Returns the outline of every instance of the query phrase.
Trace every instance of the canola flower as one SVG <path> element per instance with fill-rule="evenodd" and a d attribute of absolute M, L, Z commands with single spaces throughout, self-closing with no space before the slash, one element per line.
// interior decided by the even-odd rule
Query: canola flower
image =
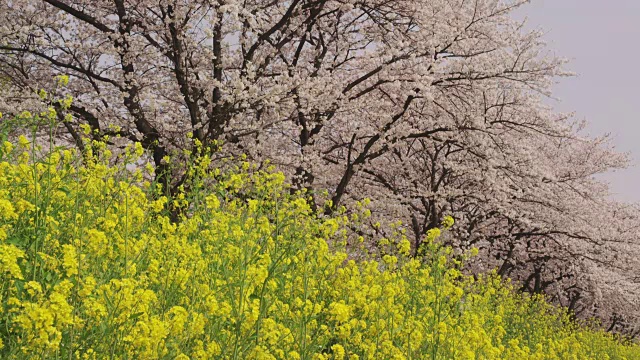
<path fill-rule="evenodd" d="M 443 219 L 443 228 L 429 230 L 419 257 L 409 258 L 410 243 L 400 232 L 395 239 L 383 239 L 393 250 L 378 259 L 353 260 L 341 245 L 347 235 L 346 225 L 370 214 L 362 210 L 358 216 L 317 217 L 302 194 L 290 195 L 283 175 L 245 163 L 224 172 L 210 169 L 211 160 L 205 156 L 193 164 L 191 190 L 172 198 L 158 195 L 140 173 L 132 174 L 123 167 L 110 166 L 108 152 L 98 144 L 93 144 L 94 152 L 85 165 L 78 164 L 73 150 L 56 150 L 37 160 L 28 154 L 29 140 L 21 137 L 17 144 L 4 143 L 0 153 L 0 359 L 319 359 L 640 359 L 640 349 L 609 334 L 574 324 L 566 313 L 547 304 L 542 297 L 517 296 L 509 285 L 491 274 L 475 280 L 460 273 L 447 255 L 451 252 L 436 244 L 441 232 L 454 225 L 452 217 Z M 171 222 L 166 210 L 169 205 L 183 208 L 182 221 Z M 124 154 L 131 163 L 143 156 L 144 150 L 138 144 Z"/>

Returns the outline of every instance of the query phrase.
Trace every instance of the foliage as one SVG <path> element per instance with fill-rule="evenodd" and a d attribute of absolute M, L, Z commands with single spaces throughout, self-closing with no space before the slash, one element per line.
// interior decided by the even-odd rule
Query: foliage
<path fill-rule="evenodd" d="M 109 166 L 109 151 L 94 142 L 95 152 L 81 164 L 76 150 L 54 149 L 37 161 L 38 147 L 23 136 L 16 145 L 5 141 L 0 152 L 0 355 L 4 359 L 40 359 L 44 358 L 117 359 L 408 359 L 412 358 L 455 359 L 626 359 L 638 358 L 639 347 L 622 343 L 612 335 L 574 325 L 565 313 L 545 303 L 543 298 L 517 295 L 496 276 L 475 278 L 462 276 L 448 249 L 434 243 L 441 230 L 431 230 L 418 258 L 385 254 L 382 262 L 350 259 L 344 250 L 350 234 L 344 227 L 355 217 L 314 215 L 304 194 L 291 195 L 282 174 L 245 162 L 228 171 L 210 170 L 210 159 L 205 156 L 189 168 L 194 172 L 192 191 L 168 198 L 155 192 L 157 185 L 144 180 L 147 169 L 127 170 L 127 164 L 137 163 L 143 149 L 135 145 L 120 155 L 120 166 Z M 165 209 L 167 201 L 186 208 L 180 222 L 172 224 Z M 401 253 L 408 251 L 406 238 L 400 235 L 385 244 Z M 449 217 L 443 221 L 443 231 L 453 224 Z"/>

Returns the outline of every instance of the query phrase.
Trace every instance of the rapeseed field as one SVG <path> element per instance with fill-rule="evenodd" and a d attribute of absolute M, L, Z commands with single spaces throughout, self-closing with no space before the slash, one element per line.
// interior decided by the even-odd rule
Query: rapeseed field
<path fill-rule="evenodd" d="M 461 273 L 459 259 L 437 241 L 454 223 L 452 218 L 444 218 L 440 229 L 431 229 L 418 257 L 409 257 L 409 241 L 401 234 L 382 240 L 384 252 L 371 257 L 353 255 L 363 239 L 354 238 L 353 232 L 369 214 L 366 199 L 347 214 L 319 216 L 304 193 L 292 194 L 282 174 L 250 162 L 230 162 L 222 169 L 213 169 L 209 156 L 201 156 L 188 167 L 192 180 L 184 192 L 164 196 L 151 180 L 153 168 L 143 166 L 144 151 L 140 145 L 130 147 L 115 160 L 102 143 L 92 142 L 83 156 L 72 150 L 52 148 L 43 154 L 26 136 L 13 144 L 5 140 L 0 153 L 0 359 L 302 359 L 639 359 L 640 348 L 602 331 L 573 322 L 567 313 L 546 303 L 543 297 L 518 295 L 508 283 L 489 273 L 475 278 Z M 171 221 L 170 210 L 179 210 L 180 221 Z M 136 164 L 137 170 L 128 170 L 127 164 Z"/>

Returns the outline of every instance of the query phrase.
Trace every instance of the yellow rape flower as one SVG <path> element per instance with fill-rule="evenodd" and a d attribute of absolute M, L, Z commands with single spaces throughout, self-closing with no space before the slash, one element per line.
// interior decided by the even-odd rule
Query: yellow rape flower
<path fill-rule="evenodd" d="M 65 270 L 67 278 L 78 274 L 78 262 L 76 249 L 73 245 L 66 244 L 62 246 L 63 252 L 63 261 L 62 265 Z"/>
<path fill-rule="evenodd" d="M 334 359 L 337 360 L 343 360 L 345 356 L 345 350 L 343 346 L 339 344 L 336 344 L 332 346 L 331 349 L 333 351 Z"/>
<path fill-rule="evenodd" d="M 141 179 L 101 158 L 87 156 L 87 167 L 75 160 L 73 151 L 62 152 L 62 156 L 50 156 L 51 166 L 26 157 L 19 164 L 0 162 L 0 272 L 5 280 L 0 295 L 0 310 L 9 327 L 0 336 L 2 354 L 27 359 L 69 357 L 96 359 L 107 357 L 137 359 L 181 358 L 204 359 L 235 357 L 241 359 L 399 359 L 429 357 L 444 359 L 481 359 L 605 358 L 607 353 L 633 360 L 640 352 L 637 347 L 618 343 L 612 336 L 571 325 L 568 315 L 560 315 L 540 297 L 516 297 L 509 285 L 491 274 L 473 281 L 455 268 L 462 264 L 435 240 L 452 222 L 444 218 L 442 228 L 428 231 L 423 249 L 429 260 L 394 256 L 394 251 L 409 254 L 411 245 L 398 221 L 379 243 L 385 252 L 369 260 L 345 247 L 344 242 L 372 241 L 367 235 L 349 233 L 349 212 L 336 217 L 317 217 L 303 196 L 292 195 L 283 175 L 237 162 L 227 170 L 203 171 L 214 163 L 211 158 L 195 159 L 194 192 L 183 191 L 172 198 L 147 193 Z M 184 207 L 182 219 L 175 221 L 162 213 L 167 203 L 177 202 Z M 139 154 L 140 145 L 130 145 L 128 156 Z M 103 154 L 108 148 L 96 141 L 93 146 Z M 37 184 L 32 181 L 21 174 L 36 174 Z M 357 211 L 361 222 L 366 199 Z M 34 240 L 34 226 L 39 236 Z"/>
<path fill-rule="evenodd" d="M 445 216 L 442 222 L 443 227 L 446 229 L 447 229 L 451 228 L 454 224 L 454 220 L 452 216 Z"/>
<path fill-rule="evenodd" d="M 432 228 L 427 231 L 427 235 L 426 239 L 428 243 L 431 243 L 432 242 L 441 235 L 441 230 L 438 228 Z"/>
<path fill-rule="evenodd" d="M 9 275 L 9 280 L 10 278 L 19 279 L 23 279 L 23 276 L 21 268 L 18 264 L 19 260 L 25 257 L 25 253 L 14 245 L 10 244 L 0 243 L 0 272 L 4 276 Z"/>
<path fill-rule="evenodd" d="M 26 148 L 29 146 L 30 142 L 24 135 L 20 135 L 18 139 L 18 143 L 22 148 Z"/>
<path fill-rule="evenodd" d="M 408 239 L 404 238 L 405 239 L 402 239 L 398 245 L 398 249 L 399 253 L 403 255 L 408 256 L 410 252 L 411 245 Z"/>
<path fill-rule="evenodd" d="M 69 82 L 69 77 L 68 75 L 60 74 L 62 75 L 58 75 L 54 78 L 57 80 L 58 86 L 67 86 Z"/>

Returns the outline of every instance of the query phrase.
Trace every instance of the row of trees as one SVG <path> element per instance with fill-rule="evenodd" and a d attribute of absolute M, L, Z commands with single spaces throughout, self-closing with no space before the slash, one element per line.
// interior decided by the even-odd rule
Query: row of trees
<path fill-rule="evenodd" d="M 555 113 L 541 103 L 556 76 L 570 75 L 561 68 L 566 61 L 546 53 L 540 31 L 528 31 L 510 16 L 526 0 L 141 0 L 0 0 L 0 77 L 7 79 L 0 95 L 0 110 L 6 114 L 18 113 L 22 107 L 59 106 L 34 95 L 41 89 L 56 89 L 55 75 L 66 74 L 72 79 L 63 91 L 74 98 L 69 110 L 74 118 L 61 121 L 65 139 L 83 149 L 79 127 L 88 124 L 94 137 L 121 135 L 111 143 L 114 149 L 136 140 L 150 151 L 159 181 L 171 192 L 185 182 L 185 173 L 169 170 L 163 158 L 177 150 L 193 150 L 196 140 L 209 148 L 221 143 L 223 154 L 243 153 L 257 161 L 269 159 L 291 176 L 296 187 L 329 192 L 316 198 L 318 205 L 330 199 L 332 208 L 370 196 L 375 219 L 403 219 L 416 249 L 427 230 L 437 226 L 444 215 L 453 215 L 457 222 L 449 241 L 456 249 L 480 248 L 480 255 L 470 265 L 474 272 L 497 268 L 500 274 L 519 281 L 524 291 L 545 293 L 580 316 L 599 316 L 607 328 L 635 336 L 640 315 L 638 284 L 640 211 L 637 206 L 610 201 L 606 186 L 592 177 L 596 174 L 626 166 L 627 157 L 614 151 L 605 138 L 581 137 L 581 126 L 568 115 Z"/>

